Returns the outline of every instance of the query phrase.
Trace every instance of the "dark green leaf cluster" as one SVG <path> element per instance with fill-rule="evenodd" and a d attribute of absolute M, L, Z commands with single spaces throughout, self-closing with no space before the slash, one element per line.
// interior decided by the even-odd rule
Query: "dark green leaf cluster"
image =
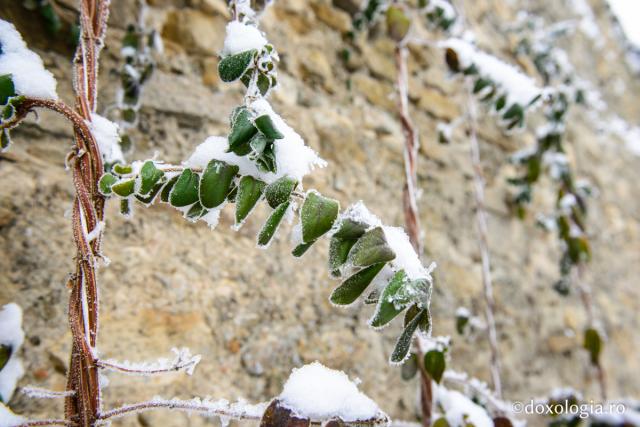
<path fill-rule="evenodd" d="M 256 165 L 261 172 L 277 172 L 276 158 L 274 148 L 274 140 L 284 138 L 284 136 L 277 128 L 269 114 L 259 114 L 244 106 L 235 109 L 231 117 L 230 123 L 231 131 L 229 135 L 229 147 L 228 151 L 234 153 L 239 156 L 248 156 L 250 160 L 254 161 Z"/>
<path fill-rule="evenodd" d="M 218 72 L 222 81 L 227 82 L 233 82 L 239 80 L 248 88 L 248 92 L 253 96 L 259 95 L 266 96 L 269 91 L 277 85 L 276 65 L 279 60 L 278 55 L 274 48 L 271 44 L 267 44 L 260 50 L 254 49 L 223 57 L 218 64 Z"/>
<path fill-rule="evenodd" d="M 0 75 L 0 124 L 11 121 L 15 118 L 16 109 L 25 98 L 16 93 L 11 73 L 4 75 Z M 10 133 L 8 128 L 3 128 L 0 132 L 0 152 L 6 151 L 9 147 L 11 143 Z M 0 55 L 2 54 L 0 44 Z"/>

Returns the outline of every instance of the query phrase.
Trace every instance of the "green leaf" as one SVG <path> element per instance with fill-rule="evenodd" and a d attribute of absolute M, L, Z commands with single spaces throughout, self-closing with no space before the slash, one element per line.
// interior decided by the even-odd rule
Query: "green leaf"
<path fill-rule="evenodd" d="M 387 30 L 390 38 L 396 42 L 399 42 L 403 40 L 409 31 L 411 24 L 411 20 L 406 14 L 404 9 L 397 5 L 392 5 L 388 7 L 386 15 Z"/>
<path fill-rule="evenodd" d="M 1 346 L 0 344 L 0 371 L 3 369 L 8 362 L 11 356 L 12 352 L 12 347 L 7 345 L 2 344 Z"/>
<path fill-rule="evenodd" d="M 390 358 L 390 362 L 398 364 L 403 362 L 406 358 L 410 349 L 412 337 L 420 323 L 424 321 L 424 316 L 427 315 L 425 310 L 422 310 L 409 321 L 396 343 L 394 349 Z"/>
<path fill-rule="evenodd" d="M 596 329 L 591 328 L 585 329 L 583 347 L 589 352 L 590 356 L 590 360 L 593 365 L 598 366 L 599 364 L 599 356 L 601 352 L 602 346 L 602 342 L 601 338 L 599 334 Z"/>
<path fill-rule="evenodd" d="M 402 365 L 401 372 L 401 376 L 403 380 L 407 381 L 412 379 L 416 374 L 418 370 L 418 359 L 416 354 L 412 353 L 405 363 Z"/>
<path fill-rule="evenodd" d="M 446 364 L 445 357 L 443 352 L 438 350 L 430 350 L 425 354 L 424 359 L 424 367 L 427 372 L 436 383 L 440 383 L 442 377 L 445 370 Z"/>
<path fill-rule="evenodd" d="M 3 152 L 7 150 L 11 144 L 11 140 L 9 130 L 9 129 L 4 128 L 6 129 L 2 129 L 2 131 L 0 134 L 0 152 Z"/>
<path fill-rule="evenodd" d="M 141 195 L 146 195 L 150 193 L 155 187 L 158 182 L 163 178 L 164 172 L 160 170 L 155 166 L 154 162 L 149 160 L 145 162 L 140 172 L 140 187 L 137 193 Z"/>
<path fill-rule="evenodd" d="M 258 130 L 251 121 L 251 114 L 246 107 L 238 107 L 232 115 L 231 122 L 231 132 L 228 137 L 229 145 L 228 151 L 233 152 L 238 155 L 245 155 L 249 153 L 251 149 L 249 143 L 252 138 L 258 131 Z"/>
<path fill-rule="evenodd" d="M 255 119 L 254 124 L 263 135 L 270 139 L 281 139 L 285 137 L 276 127 L 271 118 L 269 114 L 263 114 Z"/>
<path fill-rule="evenodd" d="M 334 277 L 340 277 L 340 268 L 346 261 L 350 250 L 357 240 L 353 239 L 343 239 L 339 238 L 334 234 L 330 240 L 329 251 L 329 270 Z"/>
<path fill-rule="evenodd" d="M 348 305 L 354 302 L 366 289 L 383 267 L 384 267 L 385 263 L 381 263 L 375 264 L 359 271 L 348 278 L 331 293 L 330 300 L 331 302 L 337 305 Z"/>
<path fill-rule="evenodd" d="M 296 246 L 292 251 L 292 255 L 296 257 L 300 257 L 312 246 L 315 241 L 313 241 L 306 243 L 302 243 Z"/>
<path fill-rule="evenodd" d="M 238 54 L 227 56 L 220 61 L 218 65 L 218 70 L 221 80 L 225 82 L 232 82 L 238 80 L 250 66 L 253 59 L 257 52 L 256 48 Z"/>
<path fill-rule="evenodd" d="M 10 98 L 16 95 L 15 89 L 11 74 L 6 74 L 4 75 L 0 75 L 0 105 L 6 105 Z"/>
<path fill-rule="evenodd" d="M 235 222 L 237 226 L 241 225 L 254 208 L 261 197 L 267 184 L 251 176 L 243 176 L 240 180 L 238 187 L 238 192 L 236 200 Z"/>
<path fill-rule="evenodd" d="M 183 207 L 191 205 L 199 200 L 198 194 L 199 184 L 199 176 L 190 169 L 186 168 L 181 174 L 172 189 L 169 198 L 170 204 L 175 207 Z"/>
<path fill-rule="evenodd" d="M 302 239 L 304 243 L 313 242 L 331 229 L 338 215 L 339 209 L 339 202 L 333 199 L 327 198 L 314 191 L 307 192 L 300 214 L 302 229 Z"/>
<path fill-rule="evenodd" d="M 116 174 L 121 175 L 125 175 L 129 174 L 133 172 L 133 169 L 131 165 L 125 165 L 118 163 L 114 165 L 113 166 L 113 170 Z"/>
<path fill-rule="evenodd" d="M 465 329 L 469 322 L 469 317 L 467 316 L 463 316 L 457 315 L 456 318 L 456 329 L 458 333 L 458 334 L 463 335 L 465 331 Z"/>
<path fill-rule="evenodd" d="M 383 229 L 379 226 L 364 233 L 350 250 L 348 258 L 355 266 L 366 266 L 382 262 L 386 262 L 395 259 L 396 255 L 387 243 Z"/>
<path fill-rule="evenodd" d="M 258 238 L 258 245 L 263 247 L 268 245 L 273 237 L 287 210 L 290 204 L 290 201 L 286 201 L 288 202 L 283 203 L 274 210 L 268 218 L 266 222 L 260 232 Z"/>
<path fill-rule="evenodd" d="M 433 423 L 432 427 L 450 427 L 450 426 L 446 418 L 442 417 L 440 417 Z"/>
<path fill-rule="evenodd" d="M 238 165 L 230 165 L 224 162 L 214 159 L 209 162 L 200 180 L 199 193 L 200 201 L 203 207 L 210 209 L 218 206 L 225 201 L 230 190 L 232 182 L 239 170 Z"/>
<path fill-rule="evenodd" d="M 402 295 L 403 286 L 407 281 L 406 273 L 402 269 L 393 276 L 391 280 L 385 288 L 379 300 L 378 306 L 374 315 L 369 324 L 375 328 L 379 328 L 387 324 L 406 308 L 408 301 L 406 296 Z"/>
<path fill-rule="evenodd" d="M 161 201 L 167 203 L 169 202 L 170 195 L 171 191 L 175 185 L 179 177 L 180 176 L 175 176 L 169 180 L 162 190 L 161 195 Z"/>
<path fill-rule="evenodd" d="M 186 213 L 186 217 L 191 220 L 196 220 L 205 215 L 208 213 L 208 210 L 204 208 L 202 204 L 200 202 L 196 202 L 196 203 L 192 205 L 188 212 Z"/>
<path fill-rule="evenodd" d="M 129 179 L 127 180 L 123 180 L 116 183 L 111 186 L 111 191 L 117 195 L 123 197 L 128 197 L 134 193 L 135 185 L 135 179 Z"/>
<path fill-rule="evenodd" d="M 362 222 L 355 221 L 350 219 L 343 219 L 340 223 L 339 230 L 333 235 L 336 237 L 342 239 L 356 240 L 364 234 L 368 227 L 368 225 Z"/>
<path fill-rule="evenodd" d="M 99 185 L 99 189 L 102 194 L 106 196 L 110 195 L 112 192 L 112 187 L 119 179 L 110 173 L 106 173 L 100 178 Z"/>
<path fill-rule="evenodd" d="M 136 194 L 136 199 L 140 201 L 142 203 L 146 205 L 148 205 L 152 204 L 154 200 L 163 188 L 164 184 L 163 182 L 157 184 L 149 194 L 145 196 L 143 196 Z"/>
<path fill-rule="evenodd" d="M 283 176 L 267 186 L 264 193 L 269 206 L 275 209 L 283 203 L 287 202 L 298 183 L 295 179 L 287 176 Z"/>
<path fill-rule="evenodd" d="M 126 199 L 120 199 L 120 211 L 122 215 L 128 218 L 131 217 L 132 213 L 131 205 L 130 200 L 125 198 Z"/>

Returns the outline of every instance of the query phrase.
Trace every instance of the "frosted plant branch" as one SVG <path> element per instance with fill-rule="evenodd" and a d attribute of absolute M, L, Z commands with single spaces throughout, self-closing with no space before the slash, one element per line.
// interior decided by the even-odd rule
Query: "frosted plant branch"
<path fill-rule="evenodd" d="M 476 106 L 471 89 L 469 86 L 467 99 L 470 139 L 470 156 L 472 164 L 474 185 L 474 195 L 476 207 L 476 220 L 479 248 L 481 256 L 483 292 L 485 303 L 485 316 L 487 324 L 487 333 L 490 350 L 490 364 L 493 387 L 497 396 L 502 397 L 502 390 L 500 374 L 500 362 L 495 317 L 495 305 L 491 267 L 490 252 L 488 242 L 488 231 L 484 192 L 485 188 L 485 182 L 483 176 L 479 144 L 477 136 L 477 119 Z"/>
<path fill-rule="evenodd" d="M 243 402 L 231 403 L 223 399 L 216 401 L 198 398 L 189 400 L 175 399 L 165 399 L 158 397 L 149 401 L 126 405 L 100 413 L 99 418 L 104 425 L 106 421 L 134 413 L 138 413 L 150 410 L 161 409 L 169 409 L 193 413 L 199 413 L 205 416 L 216 416 L 224 419 L 247 420 L 260 420 L 265 409 L 268 403 L 264 403 L 252 405 Z"/>
<path fill-rule="evenodd" d="M 70 421 L 65 420 L 61 419 L 48 419 L 46 420 L 31 420 L 25 421 L 20 424 L 7 426 L 10 427 L 26 427 L 47 426 L 65 426 L 74 427 L 78 425 Z"/>
<path fill-rule="evenodd" d="M 56 391 L 37 387 L 33 386 L 25 386 L 20 389 L 21 393 L 25 395 L 30 398 L 47 399 L 51 399 L 64 398 L 72 396 L 76 393 L 72 390 L 68 391 Z"/>
<path fill-rule="evenodd" d="M 116 371 L 132 375 L 150 375 L 184 371 L 188 375 L 192 375 L 195 368 L 201 359 L 201 355 L 192 355 L 188 348 L 180 348 L 182 349 L 173 348 L 172 351 L 176 354 L 175 358 L 171 360 L 164 358 L 158 360 L 154 362 L 133 363 L 128 361 L 121 362 L 113 360 L 97 360 L 96 365 L 101 368 L 109 370 Z"/>

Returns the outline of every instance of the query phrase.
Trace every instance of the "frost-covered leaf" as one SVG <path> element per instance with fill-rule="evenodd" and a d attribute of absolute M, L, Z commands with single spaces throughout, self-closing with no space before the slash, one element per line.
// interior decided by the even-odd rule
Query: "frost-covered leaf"
<path fill-rule="evenodd" d="M 106 173 L 100 178 L 99 185 L 99 189 L 102 194 L 106 196 L 110 195 L 112 192 L 112 187 L 119 179 L 110 173 Z"/>
<path fill-rule="evenodd" d="M 260 132 L 268 138 L 273 139 L 281 139 L 285 137 L 276 127 L 271 118 L 269 114 L 263 114 L 255 119 L 254 123 Z"/>
<path fill-rule="evenodd" d="M 424 367 L 427 372 L 436 383 L 440 383 L 442 377 L 445 370 L 446 364 L 444 353 L 441 351 L 433 349 L 427 352 L 424 357 Z"/>
<path fill-rule="evenodd" d="M 424 321 L 424 317 L 427 316 L 426 310 L 422 310 L 407 323 L 402 333 L 397 341 L 389 361 L 393 363 L 402 363 L 406 358 L 409 352 L 411 345 L 411 340 L 420 323 Z"/>
<path fill-rule="evenodd" d="M 122 180 L 112 185 L 111 191 L 119 196 L 124 197 L 128 197 L 134 193 L 135 187 L 135 179 L 129 179 L 125 180 Z"/>
<path fill-rule="evenodd" d="M 258 246 L 267 246 L 273 237 L 287 210 L 290 205 L 289 201 L 284 202 L 274 210 L 268 218 L 260 232 L 258 238 Z"/>
<path fill-rule="evenodd" d="M 267 184 L 251 176 L 243 176 L 240 180 L 238 187 L 238 192 L 235 201 L 236 204 L 235 219 L 236 226 L 242 224 L 260 199 Z"/>
<path fill-rule="evenodd" d="M 339 209 L 339 201 L 325 197 L 314 191 L 309 191 L 302 206 L 300 215 L 302 227 L 302 240 L 306 243 L 311 243 L 329 231 L 332 227 L 338 215 Z"/>
<path fill-rule="evenodd" d="M 310 242 L 306 243 L 301 243 L 295 247 L 292 251 L 292 255 L 296 257 L 300 257 L 306 253 L 308 249 L 312 246 L 315 241 Z"/>
<path fill-rule="evenodd" d="M 601 338 L 599 334 L 596 329 L 591 328 L 585 330 L 584 336 L 583 347 L 589 352 L 590 356 L 590 360 L 593 365 L 599 365 L 599 357 L 602 347 L 602 342 Z"/>
<path fill-rule="evenodd" d="M 282 405 L 278 399 L 274 399 L 264 412 L 260 423 L 260 427 L 310 427 L 310 418 L 301 418 L 295 414 L 292 410 Z"/>
<path fill-rule="evenodd" d="M 156 184 L 156 185 L 151 191 L 148 195 L 142 196 L 138 194 L 135 195 L 136 199 L 140 201 L 142 203 L 146 205 L 148 205 L 152 204 L 156 197 L 160 192 L 163 188 L 164 183 L 160 183 Z"/>
<path fill-rule="evenodd" d="M 258 50 L 253 49 L 247 51 L 225 57 L 219 63 L 218 70 L 221 80 L 225 82 L 232 82 L 240 79 L 251 64 Z"/>
<path fill-rule="evenodd" d="M 119 175 L 125 175 L 130 174 L 134 171 L 131 165 L 128 165 L 117 163 L 113 165 L 113 172 Z"/>
<path fill-rule="evenodd" d="M 175 185 L 179 178 L 179 176 L 174 176 L 176 177 L 171 178 L 168 182 L 163 188 L 161 194 L 161 201 L 167 203 L 169 202 L 171 191 Z"/>
<path fill-rule="evenodd" d="M 368 225 L 362 222 L 355 221 L 347 218 L 341 221 L 339 228 L 333 236 L 343 239 L 357 239 L 363 235 L 367 229 Z"/>
<path fill-rule="evenodd" d="M 199 196 L 198 192 L 199 186 L 199 176 L 190 169 L 186 167 L 181 174 L 172 189 L 169 198 L 170 204 L 175 207 L 183 207 L 191 205 L 199 200 Z"/>
<path fill-rule="evenodd" d="M 235 165 L 230 165 L 224 162 L 214 159 L 209 162 L 201 177 L 200 181 L 199 192 L 200 202 L 205 208 L 210 209 L 218 206 L 225 201 L 230 190 L 232 182 L 239 170 L 239 167 Z"/>
<path fill-rule="evenodd" d="M 403 287 L 406 282 L 407 278 L 403 269 L 395 273 L 395 274 L 382 293 L 375 313 L 370 323 L 374 328 L 378 328 L 384 326 L 392 320 L 405 309 L 408 302 L 407 297 L 403 295 Z"/>
<path fill-rule="evenodd" d="M 187 218 L 192 220 L 196 220 L 200 218 L 208 213 L 208 210 L 204 208 L 202 204 L 199 202 L 195 202 L 190 208 L 187 212 L 186 215 Z"/>
<path fill-rule="evenodd" d="M 329 270 L 334 277 L 340 277 L 340 268 L 346 261 L 350 250 L 357 240 L 353 239 L 343 239 L 339 238 L 335 235 L 330 239 L 329 252 Z"/>
<path fill-rule="evenodd" d="M 132 213 L 132 208 L 130 199 L 124 198 L 120 200 L 120 212 L 123 216 L 128 217 L 126 218 L 131 217 Z"/>
<path fill-rule="evenodd" d="M 251 149 L 249 145 L 249 141 L 258 131 L 251 120 L 251 114 L 247 108 L 243 106 L 244 107 L 238 107 L 234 112 L 231 119 L 231 132 L 228 137 L 229 147 L 228 151 L 233 152 L 238 155 L 245 155 L 249 153 Z"/>
<path fill-rule="evenodd" d="M 9 129 L 4 128 L 0 133 L 0 152 L 4 152 L 5 151 L 9 148 L 11 144 L 11 140 L 9 130 Z"/>
<path fill-rule="evenodd" d="M 362 267 L 378 263 L 394 260 L 396 255 L 388 244 L 382 227 L 376 227 L 364 233 L 350 250 L 348 258 L 353 265 Z"/>
<path fill-rule="evenodd" d="M 0 371 L 4 368 L 12 354 L 12 347 L 7 345 L 1 344 L 0 347 Z"/>
<path fill-rule="evenodd" d="M 395 41 L 398 42 L 402 41 L 408 33 L 411 26 L 411 20 L 407 15 L 405 10 L 399 5 L 390 5 L 387 10 L 386 15 L 387 30 L 390 38 Z"/>
<path fill-rule="evenodd" d="M 12 77 L 9 73 L 4 75 L 0 75 L 0 105 L 4 105 L 8 103 L 9 99 L 10 98 L 16 95 L 15 88 Z"/>
<path fill-rule="evenodd" d="M 141 195 L 146 195 L 150 193 L 155 187 L 158 182 L 163 178 L 164 172 L 156 167 L 153 161 L 146 161 L 140 171 L 140 185 L 139 190 L 136 192 Z"/>
<path fill-rule="evenodd" d="M 416 354 L 412 353 L 405 363 L 402 366 L 401 371 L 401 375 L 402 379 L 407 381 L 413 378 L 416 374 L 418 370 L 418 358 Z"/>
<path fill-rule="evenodd" d="M 275 208 L 288 201 L 291 195 L 298 183 L 296 180 L 288 176 L 283 176 L 267 186 L 264 193 L 267 201 L 271 208 Z"/>
<path fill-rule="evenodd" d="M 361 295 L 384 266 L 384 261 L 370 266 L 359 271 L 348 278 L 339 286 L 333 291 L 330 297 L 331 302 L 338 305 L 348 305 L 352 303 Z"/>

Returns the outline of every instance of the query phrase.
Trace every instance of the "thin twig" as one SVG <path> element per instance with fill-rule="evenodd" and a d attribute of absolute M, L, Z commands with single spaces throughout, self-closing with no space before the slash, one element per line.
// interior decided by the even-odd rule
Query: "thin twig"
<path fill-rule="evenodd" d="M 484 195 L 485 183 L 483 176 L 479 145 L 477 134 L 477 122 L 475 101 L 470 87 L 468 87 L 468 112 L 470 136 L 470 155 L 472 164 L 474 183 L 474 194 L 476 206 L 476 221 L 479 247 L 481 256 L 483 293 L 485 302 L 485 314 L 487 325 L 487 332 L 490 351 L 490 366 L 493 388 L 498 398 L 502 398 L 502 389 L 500 373 L 500 361 L 497 334 L 494 314 L 495 306 L 491 268 L 490 252 L 488 244 L 488 236 L 487 215 L 485 207 L 485 199 Z"/>

